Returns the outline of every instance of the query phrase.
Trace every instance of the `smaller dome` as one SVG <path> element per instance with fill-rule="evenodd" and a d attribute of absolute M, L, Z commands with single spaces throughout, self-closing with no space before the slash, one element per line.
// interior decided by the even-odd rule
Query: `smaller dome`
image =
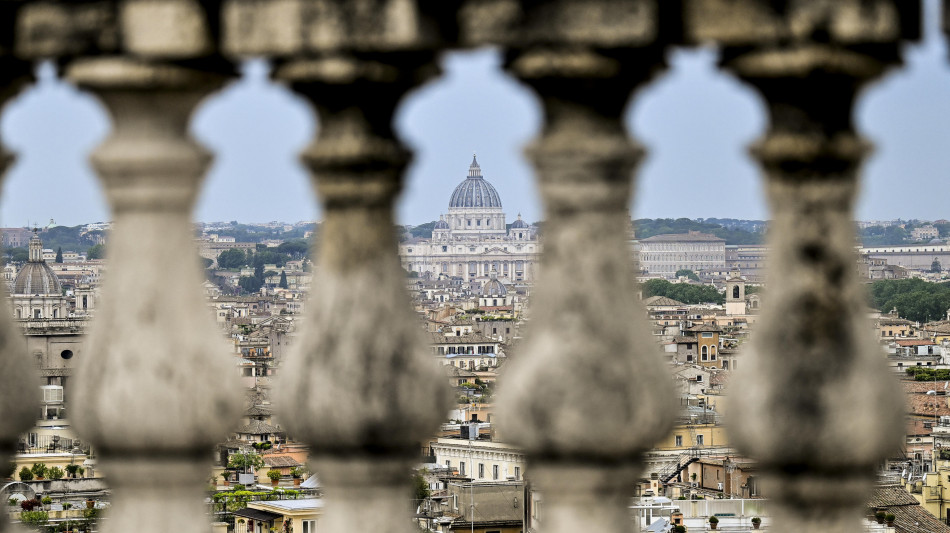
<path fill-rule="evenodd" d="M 506 296 L 507 290 L 504 285 L 504 284 L 497 280 L 497 274 L 493 269 L 490 274 L 490 280 L 483 285 L 481 293 L 481 296 L 486 297 L 501 297 Z"/>
<path fill-rule="evenodd" d="M 62 292 L 62 287 L 56 275 L 42 257 L 42 243 L 35 229 L 34 234 L 29 243 L 29 260 L 19 271 L 14 281 L 12 293 L 18 295 L 60 296 Z"/>
<path fill-rule="evenodd" d="M 434 226 L 434 230 L 446 230 L 450 229 L 448 223 L 444 220 L 444 216 L 440 215 L 440 219 L 436 223 Z"/>
<path fill-rule="evenodd" d="M 522 220 L 520 213 L 519 212 L 517 220 L 511 225 L 512 229 L 525 229 L 529 228 L 528 224 Z"/>

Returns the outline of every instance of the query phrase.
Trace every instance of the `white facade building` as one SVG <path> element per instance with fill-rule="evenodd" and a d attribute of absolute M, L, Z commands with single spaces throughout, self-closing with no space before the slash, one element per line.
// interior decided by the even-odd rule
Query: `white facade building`
<path fill-rule="evenodd" d="M 724 270 L 726 265 L 725 240 L 710 234 L 694 231 L 684 234 L 673 234 L 657 235 L 638 241 L 639 267 L 655 275 L 661 275 L 668 278 L 673 277 L 677 271 L 686 269 L 698 272 L 705 270 Z"/>
<path fill-rule="evenodd" d="M 478 161 L 473 157 L 466 179 L 456 187 L 451 196 L 447 214 L 441 216 L 434 228 L 430 239 L 418 239 L 400 244 L 399 250 L 403 268 L 423 276 L 441 276 L 458 277 L 467 281 L 479 278 L 487 278 L 493 269 L 499 278 L 509 282 L 533 280 L 542 249 L 534 230 L 519 217 L 508 230 L 499 193 L 482 175 Z"/>

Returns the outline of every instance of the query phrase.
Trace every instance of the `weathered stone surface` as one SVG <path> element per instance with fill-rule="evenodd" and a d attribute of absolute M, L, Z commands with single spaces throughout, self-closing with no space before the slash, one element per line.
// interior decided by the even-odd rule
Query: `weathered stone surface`
<path fill-rule="evenodd" d="M 919 36 L 920 3 L 889 0 L 819 0 L 774 2 L 759 0 L 685 0 L 684 5 L 684 26 L 687 39 L 693 42 L 713 42 L 729 46 L 757 45 L 793 41 L 807 42 L 816 36 L 822 36 L 818 40 L 846 44 L 891 43 L 898 39 L 913 39 Z"/>
<path fill-rule="evenodd" d="M 115 2 L 105 1 L 64 2 L 38 1 L 28 3 L 21 9 L 17 20 L 16 37 L 16 53 L 25 58 L 38 58 L 89 54 L 94 55 L 119 51 L 119 33 Z"/>
<path fill-rule="evenodd" d="M 109 275 L 105 278 L 85 358 L 78 364 L 73 422 L 78 433 L 101 451 L 101 465 L 115 490 L 108 520 L 102 523 L 103 532 L 167 530 L 164 521 L 141 517 L 159 517 L 168 504 L 175 507 L 180 530 L 206 532 L 208 519 L 203 501 L 208 454 L 215 443 L 225 440 L 242 407 L 239 379 L 199 288 L 203 278 L 194 247 L 191 213 L 200 183 L 211 157 L 188 133 L 189 116 L 200 101 L 227 81 L 227 76 L 124 58 L 78 60 L 67 68 L 68 78 L 97 95 L 111 112 L 113 132 L 92 154 L 92 162 L 101 179 L 113 213 L 114 224 L 108 244 Z"/>
<path fill-rule="evenodd" d="M 194 0 L 125 0 L 120 7 L 120 25 L 126 51 L 133 54 L 147 57 L 168 59 L 194 57 L 213 53 L 216 44 L 209 33 L 208 21 L 200 4 Z"/>
<path fill-rule="evenodd" d="M 334 53 L 346 51 L 402 51 L 427 49 L 444 42 L 446 35 L 454 36 L 456 32 L 455 9 L 456 0 L 440 2 L 424 2 L 417 0 L 230 0 L 225 6 L 224 50 L 229 54 L 244 55 L 264 54 L 279 55 Z"/>
<path fill-rule="evenodd" d="M 883 427 L 902 427 L 905 412 L 897 382 L 892 377 L 865 316 L 866 294 L 856 279 L 852 207 L 861 163 L 870 149 L 854 130 L 851 111 L 859 88 L 881 74 L 896 55 L 896 41 L 875 57 L 831 44 L 769 47 L 759 50 L 726 51 L 724 65 L 765 95 L 771 119 L 767 134 L 752 150 L 763 167 L 771 210 L 769 280 L 769 306 L 763 310 L 744 363 L 731 381 L 727 396 L 731 443 L 758 461 L 774 502 L 773 527 L 783 530 L 806 528 L 837 532 L 860 531 L 860 512 L 878 463 L 901 445 L 901 432 L 879 431 Z"/>

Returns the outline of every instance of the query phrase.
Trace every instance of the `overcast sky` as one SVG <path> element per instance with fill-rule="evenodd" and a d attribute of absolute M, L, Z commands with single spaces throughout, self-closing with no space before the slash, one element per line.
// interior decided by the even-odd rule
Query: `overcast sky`
<path fill-rule="evenodd" d="M 716 54 L 708 49 L 672 51 L 669 70 L 640 92 L 624 118 L 634 136 L 650 150 L 640 170 L 633 217 L 696 217 L 768 218 L 756 168 L 746 154 L 747 146 L 763 132 L 763 106 L 755 93 L 715 68 Z M 444 75 L 407 97 L 397 117 L 398 130 L 416 154 L 400 204 L 399 222 L 415 224 L 433 220 L 446 211 L 450 193 L 466 175 L 472 152 L 477 152 L 484 176 L 498 189 L 510 222 L 520 212 L 529 222 L 543 218 L 529 165 L 520 152 L 540 126 L 540 108 L 531 93 L 501 71 L 499 53 L 485 49 L 471 52 L 446 54 L 443 59 Z M 193 134 L 217 154 L 195 213 L 196 220 L 258 222 L 320 219 L 308 178 L 296 155 L 314 134 L 317 124 L 306 104 L 281 87 L 267 81 L 264 62 L 245 63 L 244 77 L 210 98 L 195 112 Z M 861 97 L 856 115 L 859 128 L 877 147 L 867 164 L 857 216 L 862 219 L 950 218 L 950 61 L 937 24 L 937 1 L 928 0 L 924 42 L 905 48 L 905 67 L 895 70 Z M 3 139 L 19 159 L 7 174 L 0 203 L 0 225 L 17 227 L 29 223 L 73 225 L 109 219 L 109 213 L 85 156 L 108 133 L 108 118 L 96 100 L 58 81 L 50 68 L 40 68 L 38 82 L 6 107 L 0 123 Z"/>

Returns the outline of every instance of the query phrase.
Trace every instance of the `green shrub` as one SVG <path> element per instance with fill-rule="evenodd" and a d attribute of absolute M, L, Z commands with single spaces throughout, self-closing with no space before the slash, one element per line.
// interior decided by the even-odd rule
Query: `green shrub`
<path fill-rule="evenodd" d="M 34 475 L 32 471 L 25 466 L 19 471 L 19 477 L 21 481 L 30 481 L 34 479 Z"/>
<path fill-rule="evenodd" d="M 49 520 L 49 514 L 44 511 L 24 511 L 20 513 L 20 520 L 24 523 L 35 527 L 45 525 Z"/>
<path fill-rule="evenodd" d="M 47 473 L 47 477 L 51 479 L 56 480 L 60 479 L 64 477 L 65 473 L 61 468 L 57 467 L 53 467 L 48 469 Z"/>
<path fill-rule="evenodd" d="M 48 470 L 47 466 L 43 463 L 36 463 L 30 468 L 35 477 L 38 478 L 45 477 Z"/>
<path fill-rule="evenodd" d="M 279 470 L 275 469 L 272 469 L 267 472 L 268 479 L 269 478 L 273 481 L 279 480 L 280 479 L 282 474 Z"/>
<path fill-rule="evenodd" d="M 45 505 L 50 505 L 52 502 L 52 498 L 48 496 L 44 496 L 41 500 L 42 504 Z"/>

